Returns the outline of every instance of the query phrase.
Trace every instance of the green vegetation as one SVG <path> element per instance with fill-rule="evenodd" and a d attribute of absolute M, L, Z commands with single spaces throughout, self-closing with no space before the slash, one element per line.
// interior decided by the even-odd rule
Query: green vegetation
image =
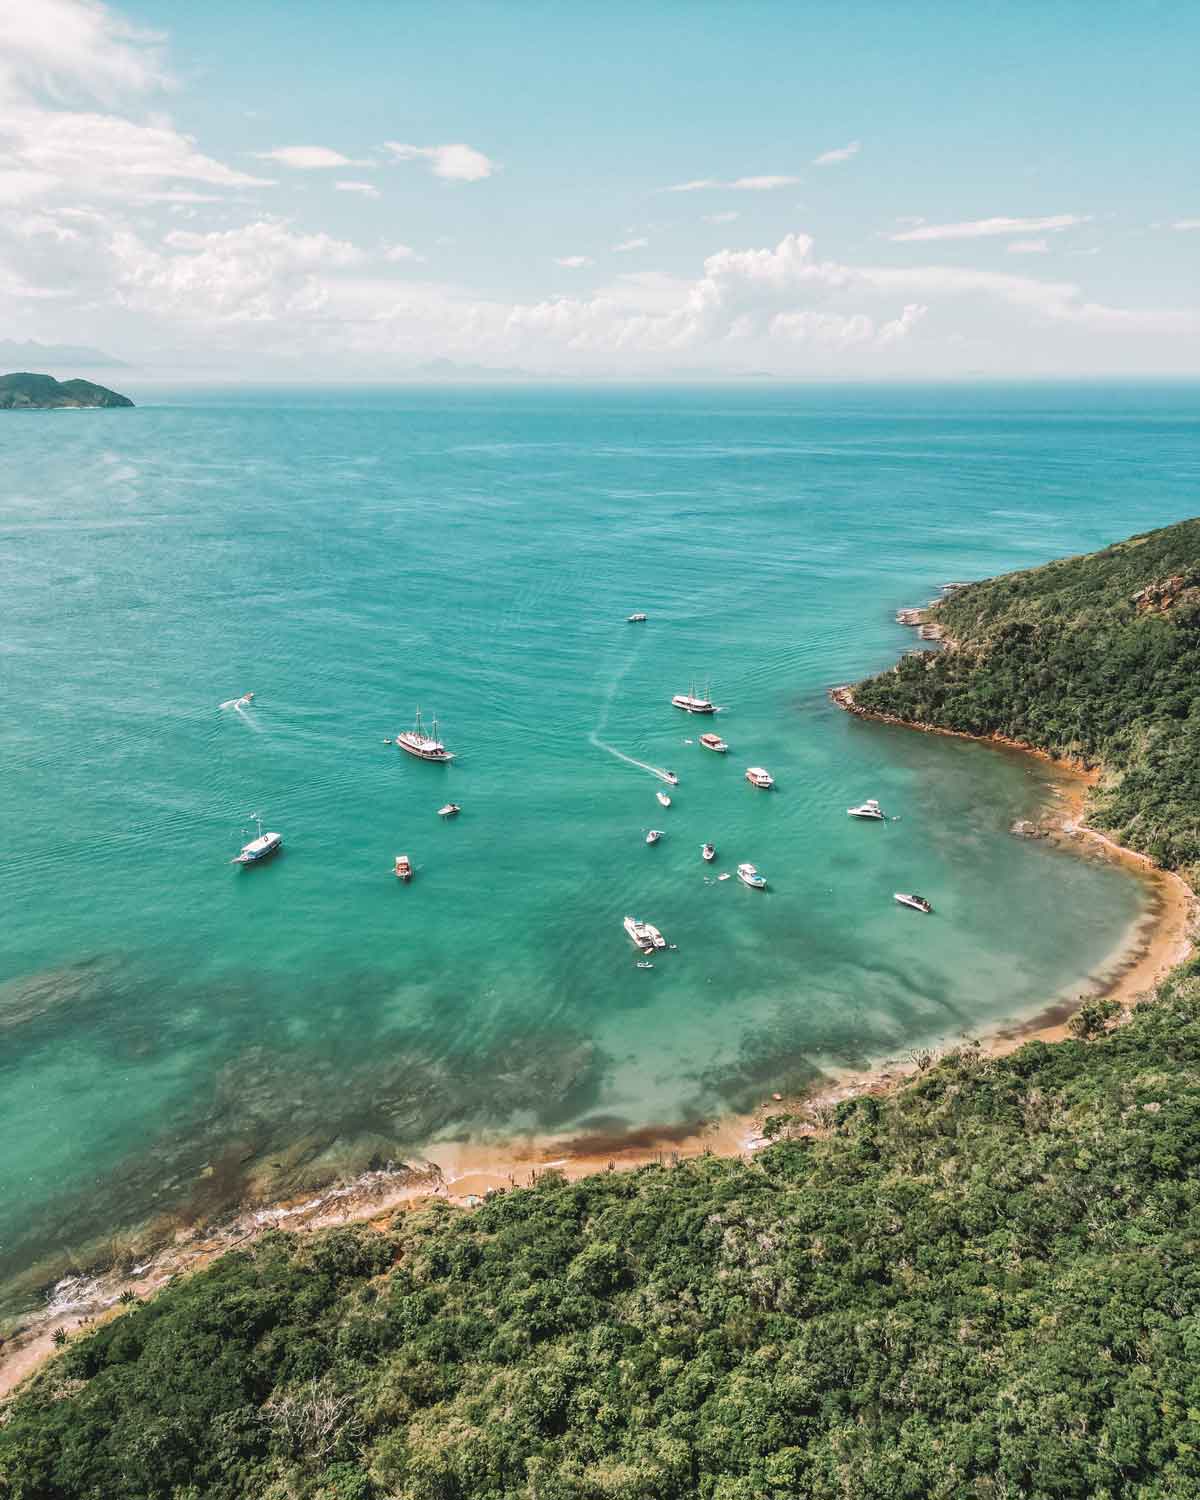
<path fill-rule="evenodd" d="M 7 1500 L 201 1500 L 382 1500 L 641 1500 L 699 1496 L 719 1500 L 1059 1500 L 1163 1500 L 1200 1495 L 1200 965 L 1178 972 L 1125 1026 L 1089 1041 L 1035 1043 L 996 1061 L 969 1047 L 935 1064 L 895 1095 L 848 1100 L 825 1135 L 779 1142 L 751 1163 L 710 1158 L 567 1183 L 553 1175 L 466 1212 L 441 1203 L 397 1218 L 387 1235 L 359 1226 L 311 1236 L 272 1234 L 72 1342 L 13 1404 L 0 1431 L 0 1494 Z"/>
<path fill-rule="evenodd" d="M 107 407 L 132 407 L 134 403 L 130 399 L 103 386 L 81 379 L 60 382 L 48 375 L 21 372 L 0 376 L 0 409 L 43 409 Z"/>
<path fill-rule="evenodd" d="M 1091 823 L 1198 883 L 1200 872 L 1200 520 L 1192 520 L 1139 536 L 1097 553 L 970 585 L 936 607 L 935 617 L 955 643 L 955 649 L 904 657 L 897 668 L 855 686 L 855 700 L 864 709 L 975 734 L 1004 734 L 1058 754 L 1104 765 L 1107 774 L 1089 815 Z"/>

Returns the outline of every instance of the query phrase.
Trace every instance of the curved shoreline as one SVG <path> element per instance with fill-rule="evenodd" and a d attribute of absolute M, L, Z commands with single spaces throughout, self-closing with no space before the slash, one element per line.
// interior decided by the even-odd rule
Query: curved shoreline
<path fill-rule="evenodd" d="M 863 1093 L 881 1094 L 902 1085 L 918 1071 L 920 1048 L 913 1055 L 831 1075 L 799 1095 L 774 1095 L 750 1115 L 731 1114 L 672 1127 L 652 1127 L 611 1135 L 570 1133 L 508 1138 L 499 1142 L 431 1142 L 416 1166 L 364 1173 L 352 1180 L 265 1206 L 243 1205 L 218 1228 L 191 1232 L 132 1272 L 112 1270 L 61 1280 L 47 1307 L 31 1315 L 26 1326 L 0 1345 L 0 1401 L 55 1352 L 54 1329 L 71 1329 L 118 1315 L 122 1292 L 149 1297 L 178 1275 L 201 1268 L 229 1250 L 242 1247 L 269 1230 L 312 1231 L 350 1223 L 378 1221 L 438 1198 L 468 1208 L 489 1192 L 532 1183 L 540 1172 L 554 1169 L 571 1180 L 607 1170 L 627 1170 L 699 1154 L 749 1155 L 767 1144 L 763 1121 L 771 1114 L 800 1114 L 793 1133 L 814 1133 L 825 1129 L 834 1105 Z M 1099 769 L 1056 757 L 1036 747 L 998 735 L 972 735 L 859 708 L 848 686 L 828 693 L 835 705 L 860 718 L 969 740 L 1045 760 L 1067 776 L 1068 802 L 1041 823 L 1048 836 L 1079 854 L 1092 851 L 1130 867 L 1154 889 L 1149 912 L 1115 954 L 1108 971 L 1086 978 L 1095 995 L 1113 998 L 1128 1010 L 1190 954 L 1200 904 L 1181 877 L 1087 826 L 1083 819 L 1087 792 L 1099 779 Z M 1077 997 L 1056 1000 L 1026 1019 L 999 1023 L 977 1043 L 985 1055 L 1004 1056 L 1031 1040 L 1056 1042 L 1068 1037 L 1067 1019 L 1079 1006 Z"/>

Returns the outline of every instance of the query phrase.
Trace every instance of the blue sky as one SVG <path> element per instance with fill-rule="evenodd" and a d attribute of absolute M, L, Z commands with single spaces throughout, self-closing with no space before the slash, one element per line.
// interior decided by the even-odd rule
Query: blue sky
<path fill-rule="evenodd" d="M 487 367 L 622 377 L 762 371 L 802 378 L 1200 373 L 1200 113 L 1194 102 L 1200 11 L 1195 5 L 807 6 L 792 4 L 393 4 L 142 3 L 105 7 L 79 0 L 0 0 L 0 206 L 0 302 L 7 336 L 99 345 L 152 369 L 278 374 L 401 375 L 436 357 Z"/>

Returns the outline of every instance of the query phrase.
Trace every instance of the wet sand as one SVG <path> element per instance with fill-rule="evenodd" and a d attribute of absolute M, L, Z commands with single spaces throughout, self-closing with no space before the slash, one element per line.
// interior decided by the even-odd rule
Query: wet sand
<path fill-rule="evenodd" d="M 470 1208 L 490 1192 L 531 1184 L 542 1172 L 555 1171 L 570 1179 L 702 1155 L 747 1156 L 769 1143 L 762 1131 L 769 1115 L 793 1114 L 793 1131 L 815 1133 L 827 1128 L 831 1109 L 842 1100 L 864 1093 L 880 1094 L 901 1085 L 917 1071 L 922 1056 L 918 1048 L 908 1057 L 881 1061 L 868 1069 L 831 1075 L 797 1096 L 772 1095 L 755 1113 L 626 1132 L 543 1135 L 497 1141 L 434 1142 L 412 1166 L 364 1173 L 353 1181 L 267 1207 L 246 1207 L 219 1229 L 180 1227 L 173 1245 L 142 1267 L 63 1279 L 55 1288 L 48 1305 L 0 1347 L 0 1398 L 6 1395 L 54 1352 L 53 1333 L 119 1316 L 118 1297 L 127 1289 L 144 1299 L 176 1275 L 201 1267 L 272 1228 L 306 1232 L 355 1221 L 385 1225 L 395 1213 L 438 1199 Z M 1129 850 L 1084 825 L 1085 802 L 1100 773 L 1059 761 L 1030 747 L 985 737 L 998 752 L 1033 754 L 1055 766 L 1056 778 L 1038 831 L 1081 856 L 1116 860 L 1137 873 L 1152 888 L 1147 913 L 1105 970 L 1080 981 L 1069 998 L 1056 999 L 1038 1014 L 998 1026 L 979 1041 L 985 1055 L 1003 1056 L 1033 1038 L 1055 1043 L 1068 1037 L 1067 1020 L 1078 1006 L 1081 993 L 1112 998 L 1128 1011 L 1191 952 L 1198 913 L 1197 897 L 1179 876 L 1157 869 L 1147 857 Z M 966 1039 L 946 1038 L 946 1047 Z"/>

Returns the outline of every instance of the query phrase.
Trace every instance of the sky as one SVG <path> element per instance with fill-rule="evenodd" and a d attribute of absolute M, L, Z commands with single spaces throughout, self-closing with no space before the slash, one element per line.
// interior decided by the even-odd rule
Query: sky
<path fill-rule="evenodd" d="M 1200 375 L 1200 110 L 1195 102 L 1200 10 L 1193 0 L 990 5 L 734 0 L 420 2 L 393 0 L 188 1 L 0 0 L 0 338 L 98 347 L 150 373 L 252 379 L 402 379 L 439 360 L 460 369 L 590 378 L 933 379 Z"/>

